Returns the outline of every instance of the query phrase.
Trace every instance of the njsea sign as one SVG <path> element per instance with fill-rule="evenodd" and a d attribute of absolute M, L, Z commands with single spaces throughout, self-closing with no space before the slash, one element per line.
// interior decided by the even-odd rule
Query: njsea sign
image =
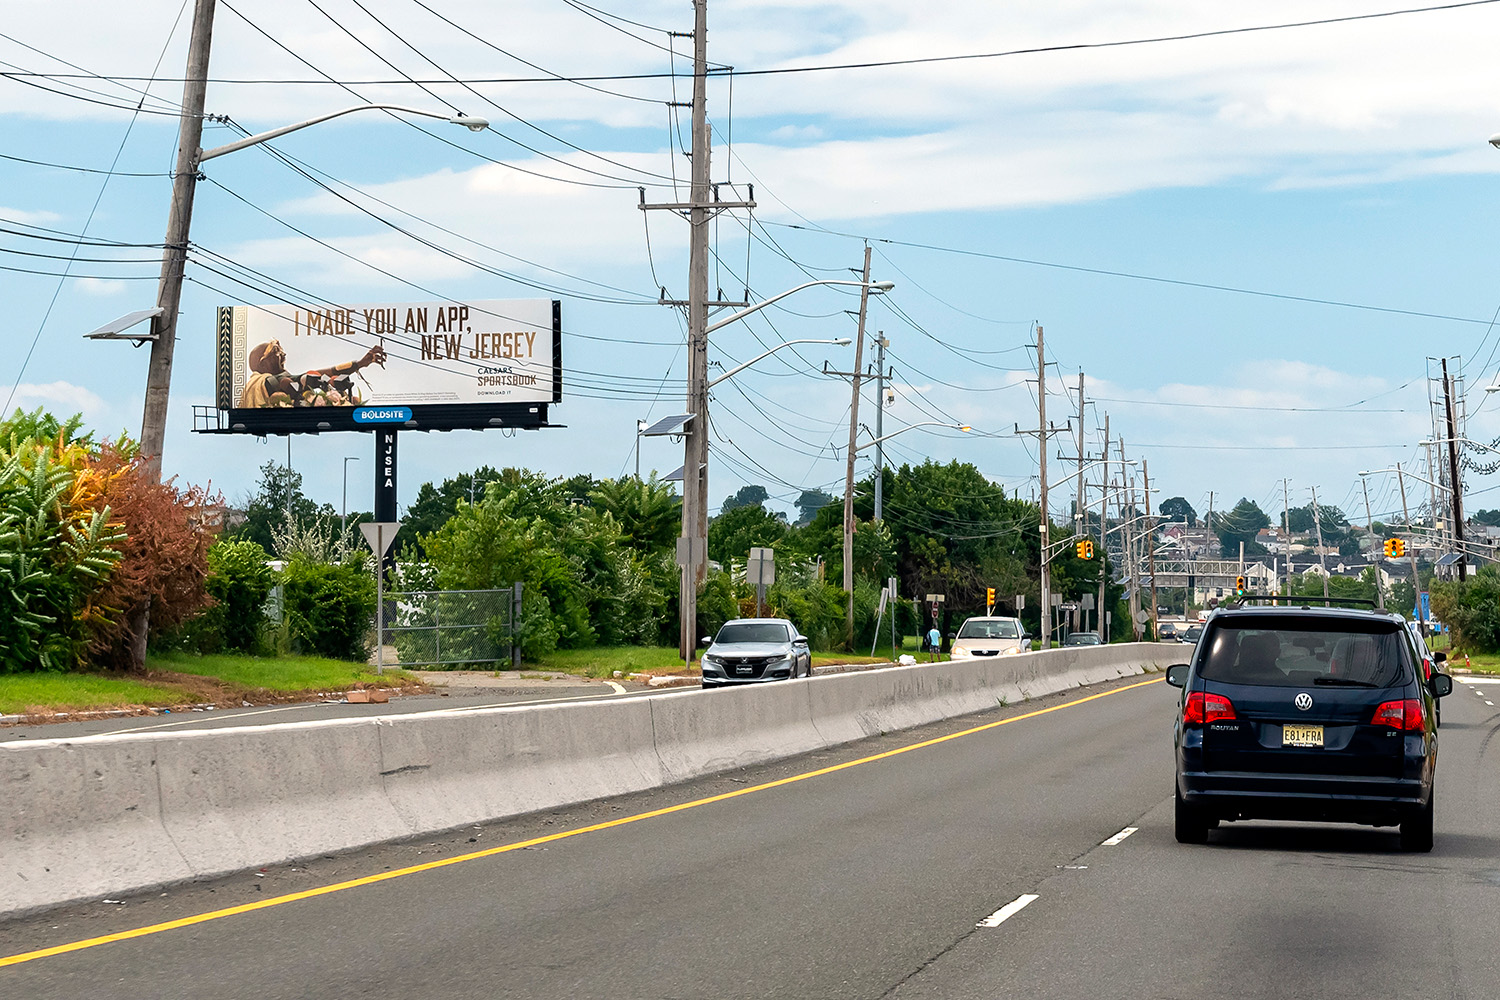
<path fill-rule="evenodd" d="M 361 304 L 333 306 L 285 303 L 218 308 L 216 402 L 224 428 L 256 434 L 351 429 L 358 425 L 398 423 L 423 429 L 545 426 L 547 405 L 562 400 L 560 303 L 551 299 Z"/>

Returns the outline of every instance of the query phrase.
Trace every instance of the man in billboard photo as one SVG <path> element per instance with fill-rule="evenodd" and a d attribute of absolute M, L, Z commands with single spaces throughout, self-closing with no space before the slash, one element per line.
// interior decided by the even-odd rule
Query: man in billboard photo
<path fill-rule="evenodd" d="M 359 406 L 363 401 L 353 382 L 353 374 L 373 363 L 383 368 L 388 356 L 381 345 L 371 347 L 361 359 L 295 375 L 286 370 L 287 355 L 277 339 L 250 348 L 247 356 L 248 366 L 251 372 L 239 401 L 239 408 L 342 406 Z"/>

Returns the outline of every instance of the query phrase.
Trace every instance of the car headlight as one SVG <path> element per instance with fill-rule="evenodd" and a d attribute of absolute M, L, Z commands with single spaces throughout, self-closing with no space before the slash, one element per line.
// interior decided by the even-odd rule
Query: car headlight
<path fill-rule="evenodd" d="M 950 656 L 951 659 L 969 658 L 973 655 L 970 649 L 966 647 L 960 647 L 956 646 L 951 649 Z"/>
<path fill-rule="evenodd" d="M 1020 645 L 1009 647 L 1001 651 L 1001 655 L 1011 655 L 1019 653 L 1023 651 Z"/>

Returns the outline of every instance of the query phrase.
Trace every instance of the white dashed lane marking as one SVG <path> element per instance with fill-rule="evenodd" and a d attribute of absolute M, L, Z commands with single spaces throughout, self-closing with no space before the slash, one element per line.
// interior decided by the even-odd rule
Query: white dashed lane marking
<path fill-rule="evenodd" d="M 1023 894 L 975 925 L 976 927 L 987 928 L 997 927 L 1031 903 L 1040 897 L 1035 894 Z"/>
<path fill-rule="evenodd" d="M 1126 827 L 1116 834 L 1109 838 L 1101 842 L 1101 846 L 1113 846 L 1117 845 L 1134 833 L 1139 828 L 1131 827 Z"/>

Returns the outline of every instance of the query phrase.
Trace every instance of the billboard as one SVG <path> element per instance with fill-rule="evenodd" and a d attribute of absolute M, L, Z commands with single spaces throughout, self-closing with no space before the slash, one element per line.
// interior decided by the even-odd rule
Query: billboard
<path fill-rule="evenodd" d="M 218 309 L 216 382 L 217 430 L 258 434 L 363 429 L 382 424 L 428 429 L 544 426 L 548 405 L 562 400 L 560 303 L 551 299 L 452 301 L 323 306 L 285 304 L 225 306 Z"/>

